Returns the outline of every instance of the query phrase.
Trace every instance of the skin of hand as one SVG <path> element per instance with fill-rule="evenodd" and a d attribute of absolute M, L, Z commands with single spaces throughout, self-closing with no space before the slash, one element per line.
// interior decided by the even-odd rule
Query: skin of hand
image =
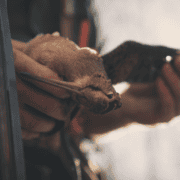
<path fill-rule="evenodd" d="M 22 136 L 24 141 L 31 141 L 35 139 L 42 139 L 37 141 L 41 147 L 51 147 L 55 148 L 59 145 L 60 139 L 59 141 L 60 136 L 59 132 L 51 136 L 47 136 L 47 133 L 52 131 L 55 127 L 57 121 L 61 121 L 67 123 L 67 120 L 76 105 L 70 98 L 70 94 L 66 90 L 57 88 L 53 86 L 38 82 L 38 86 L 34 83 L 30 84 L 21 80 L 17 75 L 17 73 L 21 72 L 25 72 L 32 73 L 35 75 L 53 79 L 64 80 L 57 72 L 55 72 L 46 66 L 44 66 L 26 54 L 25 51 L 27 47 L 27 44 L 12 40 L 14 60 L 16 75 L 17 89 L 19 105 L 20 119 L 22 131 Z M 53 39 L 60 35 L 57 32 L 51 35 L 47 35 Z M 42 36 L 36 36 L 32 41 L 35 43 Z"/>
<path fill-rule="evenodd" d="M 66 90 L 61 88 L 55 88 L 54 86 L 34 80 L 28 80 L 28 82 L 23 81 L 18 77 L 18 73 L 22 72 L 26 72 L 39 77 L 53 79 L 61 81 L 68 81 L 83 87 L 88 86 L 91 79 L 95 75 L 102 78 L 94 84 L 96 86 L 99 81 L 105 79 L 106 72 L 103 68 L 103 61 L 96 51 L 89 48 L 81 48 L 74 43 L 66 38 L 61 37 L 58 33 L 53 33 L 53 35 L 49 34 L 36 36 L 36 37 L 26 44 L 26 43 L 19 42 L 12 40 L 16 75 L 20 115 L 23 139 L 25 140 L 42 139 L 46 136 L 44 142 L 49 139 L 47 133 L 56 127 L 56 122 L 65 122 L 65 128 L 69 123 L 72 112 L 77 104 Z M 103 86 L 103 91 L 108 92 L 112 89 L 111 83 L 98 83 Z M 109 100 L 103 93 L 98 91 L 93 97 L 99 96 L 96 100 L 101 96 Z M 86 92 L 92 88 L 84 88 Z M 93 94 L 96 91 L 92 89 Z M 94 83 L 93 78 L 91 83 Z M 50 141 L 52 142 L 53 137 Z"/>
<path fill-rule="evenodd" d="M 104 115 L 96 115 L 92 113 L 85 109 L 82 111 L 78 121 L 83 128 L 87 135 L 87 136 L 91 136 L 93 134 L 98 134 L 105 133 L 114 129 L 122 127 L 134 122 L 147 125 L 153 125 L 164 122 L 168 122 L 174 117 L 180 114 L 180 55 L 178 55 L 174 57 L 175 63 L 175 69 L 168 63 L 164 64 L 161 72 L 161 76 L 158 77 L 154 83 L 131 83 L 129 89 L 121 95 L 122 101 L 122 107 L 116 110 L 114 110 Z"/>

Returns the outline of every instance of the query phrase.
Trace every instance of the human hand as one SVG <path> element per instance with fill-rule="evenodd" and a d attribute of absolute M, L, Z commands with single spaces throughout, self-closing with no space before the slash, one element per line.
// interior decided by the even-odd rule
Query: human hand
<path fill-rule="evenodd" d="M 14 61 L 16 76 L 17 88 L 19 104 L 20 118 L 22 130 L 22 136 L 24 140 L 31 140 L 36 138 L 40 138 L 42 134 L 46 135 L 50 132 L 56 127 L 56 123 L 63 126 L 63 124 L 67 125 L 69 123 L 71 114 L 76 106 L 75 102 L 71 100 L 70 95 L 66 90 L 54 87 L 43 83 L 32 81 L 29 83 L 21 80 L 17 74 L 21 72 L 27 72 L 32 73 L 35 75 L 58 80 L 63 80 L 63 77 L 59 76 L 59 73 L 55 72 L 49 68 L 41 64 L 23 52 L 23 47 L 21 52 L 16 45 L 13 45 Z M 34 39 L 35 42 L 39 37 L 39 36 Z"/>
<path fill-rule="evenodd" d="M 133 119 L 137 122 L 145 124 L 152 124 L 160 122 L 166 122 L 170 121 L 174 117 L 180 115 L 180 91 L 179 87 L 180 81 L 180 55 L 175 55 L 173 65 L 169 63 L 164 64 L 161 71 L 161 75 L 157 78 L 155 82 L 150 84 L 137 83 L 133 83 L 128 90 L 123 96 L 124 107 L 125 105 L 124 112 L 129 113 L 129 118 Z M 129 103 L 129 108 L 128 106 Z"/>
<path fill-rule="evenodd" d="M 78 121 L 83 128 L 87 135 L 105 133 L 112 130 L 125 126 L 134 122 L 147 125 L 154 125 L 158 123 L 169 122 L 171 119 L 180 114 L 180 92 L 179 87 L 180 79 L 179 74 L 180 76 L 180 55 L 175 57 L 175 69 L 168 63 L 164 64 L 161 72 L 161 76 L 158 77 L 154 83 L 130 83 L 128 88 L 125 92 L 121 94 L 122 102 L 122 106 L 120 109 L 114 110 L 104 115 L 97 115 L 85 110 L 82 113 L 79 117 Z"/>
<path fill-rule="evenodd" d="M 164 122 L 168 122 L 175 116 L 180 115 L 180 104 L 179 100 L 180 94 L 179 86 L 180 80 L 180 63 L 177 61 L 180 60 L 180 55 L 175 55 L 173 63 L 163 63 L 161 73 L 155 81 L 151 83 L 142 83 L 138 82 L 130 83 L 129 89 L 121 95 L 122 101 L 122 105 L 121 109 L 114 110 L 107 114 L 103 116 L 93 114 L 86 111 L 82 116 L 86 120 L 82 125 L 87 132 L 100 133 L 104 133 L 108 131 L 116 128 L 121 127 L 133 122 L 136 122 L 144 124 L 154 124 Z"/>
<path fill-rule="evenodd" d="M 83 89 L 83 93 L 88 95 L 98 108 L 98 102 L 105 102 L 105 106 L 110 102 L 114 103 L 118 100 L 119 104 L 120 97 L 116 94 L 115 99 L 113 96 L 109 101 L 109 97 L 105 94 L 114 90 L 108 80 L 106 84 L 106 75 L 101 58 L 95 51 L 88 48 L 80 48 L 73 42 L 61 37 L 58 35 L 53 36 L 47 33 L 46 35 L 38 36 L 27 44 L 19 46 L 14 46 L 14 52 L 15 66 L 17 75 L 22 72 L 26 72 L 35 76 L 47 79 L 54 79 L 56 80 L 72 82 Z M 31 84 L 23 81 L 17 76 L 17 84 L 20 107 L 21 122 L 24 133 L 24 138 L 32 139 L 38 136 L 42 132 L 47 132 L 51 131 L 53 127 L 57 127 L 54 122 L 64 121 L 66 126 L 70 122 L 70 117 L 73 113 L 76 105 L 74 101 L 72 101 L 71 95 L 66 90 L 62 89 L 34 80 L 29 80 Z M 94 74 L 97 75 L 90 79 Z M 41 112 L 41 115 L 37 112 Z M 97 77 L 97 81 L 95 81 Z M 39 120 L 35 118 L 39 118 Z"/>
<path fill-rule="evenodd" d="M 130 87 L 128 91 L 124 94 L 122 94 L 122 99 L 123 106 L 121 111 L 124 111 L 136 121 L 138 121 L 149 124 L 158 122 L 167 121 L 171 119 L 174 115 L 178 115 L 179 94 L 178 89 L 179 75 L 178 60 L 179 56 L 176 49 L 170 48 L 163 46 L 152 46 L 131 41 L 127 41 L 121 45 L 111 52 L 104 56 L 104 61 L 107 73 L 114 83 L 125 81 L 129 79 L 134 83 L 130 83 Z M 166 63 L 166 59 L 169 55 L 169 58 L 173 57 L 173 59 L 170 63 Z M 111 61 L 109 60 L 111 57 Z"/>

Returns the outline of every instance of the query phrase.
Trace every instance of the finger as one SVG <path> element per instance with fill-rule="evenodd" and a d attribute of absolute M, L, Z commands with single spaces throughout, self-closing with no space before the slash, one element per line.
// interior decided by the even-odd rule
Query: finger
<path fill-rule="evenodd" d="M 180 79 L 178 75 L 174 70 L 169 63 L 167 63 L 163 66 L 162 70 L 162 74 L 163 78 L 168 86 L 170 90 L 171 91 L 173 96 L 174 96 L 175 100 L 179 101 L 180 97 Z"/>
<path fill-rule="evenodd" d="M 33 107 L 39 111 L 55 119 L 67 122 L 70 118 L 69 117 L 71 113 L 75 107 L 76 106 L 75 102 L 68 99 L 62 100 L 64 99 L 58 99 L 50 94 L 47 93 L 37 88 L 32 86 L 32 87 L 22 83 L 23 82 L 19 79 L 17 80 L 18 92 L 18 96 L 21 103 L 24 103 L 32 107 Z"/>
<path fill-rule="evenodd" d="M 64 79 L 60 77 L 59 78 L 58 74 L 53 71 L 47 67 L 40 64 L 25 54 L 20 51 L 16 49 L 14 51 L 14 59 L 15 69 L 17 74 L 21 72 L 27 72 L 33 75 L 48 79 L 48 78 L 51 79 L 60 80 L 60 81 Z M 70 94 L 65 89 L 46 84 L 45 83 L 33 80 L 28 80 L 31 82 L 36 86 L 46 91 L 59 98 L 65 98 L 70 97 Z"/>
<path fill-rule="evenodd" d="M 156 81 L 156 85 L 158 94 L 159 94 L 160 102 L 158 106 L 158 108 L 156 108 L 156 112 L 155 113 L 161 121 L 161 118 L 163 122 L 168 121 L 173 117 L 174 117 L 175 113 L 175 104 L 173 100 L 173 98 L 171 94 L 170 90 L 161 77 L 158 77 Z M 162 118 L 163 116 L 163 120 Z"/>
<path fill-rule="evenodd" d="M 44 114 L 39 113 L 36 111 L 31 111 L 33 110 L 26 106 L 20 106 L 19 110 L 20 114 L 20 119 L 22 128 L 23 128 L 31 132 L 50 132 L 54 127 L 55 126 L 55 122 L 51 120 L 50 119 L 52 118 L 42 115 Z"/>
<path fill-rule="evenodd" d="M 25 42 L 21 42 L 16 40 L 11 39 L 11 41 L 13 49 L 15 48 L 21 51 L 24 51 L 26 48 L 26 43 Z"/>

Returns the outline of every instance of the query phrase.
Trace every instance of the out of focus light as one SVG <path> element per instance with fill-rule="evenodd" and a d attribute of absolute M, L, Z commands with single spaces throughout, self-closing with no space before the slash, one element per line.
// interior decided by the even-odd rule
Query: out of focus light
<path fill-rule="evenodd" d="M 172 56 L 168 56 L 170 55 L 166 56 L 165 60 L 167 61 L 165 62 L 169 62 L 173 59 Z"/>
<path fill-rule="evenodd" d="M 130 85 L 130 84 L 126 82 L 122 82 L 120 83 L 119 83 L 115 85 L 113 85 L 113 86 L 117 93 L 118 92 L 120 94 L 122 94 L 129 89 Z"/>

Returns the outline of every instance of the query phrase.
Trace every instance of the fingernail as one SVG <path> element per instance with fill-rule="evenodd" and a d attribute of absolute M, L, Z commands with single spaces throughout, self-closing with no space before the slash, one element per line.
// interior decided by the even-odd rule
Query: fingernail
<path fill-rule="evenodd" d="M 54 36 L 60 36 L 60 33 L 57 31 L 52 34 Z"/>

